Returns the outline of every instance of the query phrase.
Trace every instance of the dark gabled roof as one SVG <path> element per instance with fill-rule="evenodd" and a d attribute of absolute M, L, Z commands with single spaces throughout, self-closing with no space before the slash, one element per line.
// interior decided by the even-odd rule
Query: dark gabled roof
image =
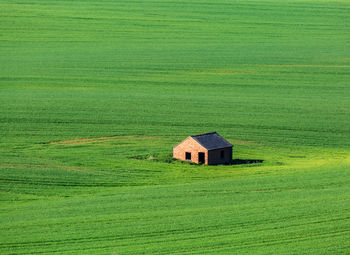
<path fill-rule="evenodd" d="M 190 136 L 194 139 L 200 144 L 208 150 L 213 150 L 223 148 L 232 147 L 232 144 L 231 144 L 223 138 L 217 133 L 215 132 L 210 132 L 212 133 L 208 133 L 197 135 Z"/>

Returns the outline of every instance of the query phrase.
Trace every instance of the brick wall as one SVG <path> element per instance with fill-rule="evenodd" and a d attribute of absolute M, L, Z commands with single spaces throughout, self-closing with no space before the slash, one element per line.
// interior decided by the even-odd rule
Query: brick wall
<path fill-rule="evenodd" d="M 191 161 L 198 164 L 199 163 L 198 158 L 198 152 L 202 152 L 205 153 L 205 164 L 208 164 L 208 150 L 206 149 L 197 142 L 191 137 L 188 137 L 182 142 L 173 148 L 173 157 L 180 160 L 186 160 L 186 152 L 191 152 Z"/>
<path fill-rule="evenodd" d="M 230 148 L 226 148 L 214 150 L 209 151 L 209 160 L 208 164 L 210 165 L 223 164 L 230 163 L 232 160 L 232 147 Z M 223 151 L 223 159 L 221 156 L 221 151 Z"/>

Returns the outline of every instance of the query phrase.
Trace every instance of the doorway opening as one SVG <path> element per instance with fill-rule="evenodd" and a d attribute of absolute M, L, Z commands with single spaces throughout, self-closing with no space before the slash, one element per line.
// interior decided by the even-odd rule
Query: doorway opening
<path fill-rule="evenodd" d="M 203 164 L 205 163 L 205 153 L 201 152 L 199 152 L 198 155 L 198 163 Z"/>

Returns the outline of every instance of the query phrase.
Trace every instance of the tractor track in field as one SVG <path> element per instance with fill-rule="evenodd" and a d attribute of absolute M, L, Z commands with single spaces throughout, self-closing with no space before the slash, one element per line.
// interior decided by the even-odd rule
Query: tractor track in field
<path fill-rule="evenodd" d="M 306 67 L 323 68 L 350 68 L 350 65 L 321 65 L 303 64 L 266 64 L 261 66 L 281 67 Z"/>
<path fill-rule="evenodd" d="M 56 141 L 49 142 L 49 144 L 58 145 L 75 145 L 91 143 L 108 142 L 108 141 L 121 140 L 141 139 L 154 139 L 158 137 L 152 136 L 105 136 L 103 137 L 83 138 L 78 138 L 66 140 Z"/>
<path fill-rule="evenodd" d="M 57 169 L 62 169 L 70 171 L 85 172 L 89 172 L 89 169 L 84 168 L 80 167 L 73 166 L 55 165 L 51 166 L 49 165 L 31 164 L 0 164 L 0 168 L 19 169 L 23 168 L 26 169 L 40 169 L 44 170 Z"/>

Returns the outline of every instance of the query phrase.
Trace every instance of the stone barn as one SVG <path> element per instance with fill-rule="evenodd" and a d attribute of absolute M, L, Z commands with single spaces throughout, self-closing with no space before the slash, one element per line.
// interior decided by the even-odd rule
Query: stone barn
<path fill-rule="evenodd" d="M 174 147 L 173 148 L 173 158 L 186 161 L 190 161 L 199 164 L 215 165 L 220 164 L 229 164 L 232 160 L 232 151 L 233 145 L 220 136 L 217 132 L 212 132 L 203 134 L 190 136 Z"/>

